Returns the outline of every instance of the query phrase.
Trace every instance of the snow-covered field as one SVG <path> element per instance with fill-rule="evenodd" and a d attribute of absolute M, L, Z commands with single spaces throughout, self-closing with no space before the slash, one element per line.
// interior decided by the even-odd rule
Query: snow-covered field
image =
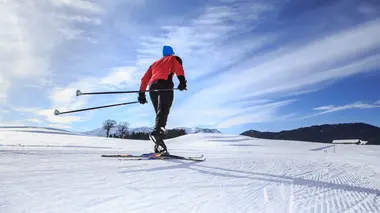
<path fill-rule="evenodd" d="M 86 212 L 96 213 L 115 212 L 203 212 L 207 213 L 216 212 L 274 212 L 278 213 L 287 212 L 380 212 L 380 146 L 336 145 L 317 143 L 263 140 L 236 135 L 214 134 L 205 133 L 188 135 L 166 141 L 171 153 L 190 156 L 204 154 L 208 160 L 201 162 L 175 160 L 129 161 L 100 157 L 101 154 L 122 153 L 140 154 L 152 151 L 153 146 L 150 141 L 111 139 L 97 137 L 63 134 L 57 131 L 52 134 L 43 129 L 39 131 L 16 131 L 9 128 L 0 130 L 0 213 L 38 213 L 47 212 L 51 213 Z"/>

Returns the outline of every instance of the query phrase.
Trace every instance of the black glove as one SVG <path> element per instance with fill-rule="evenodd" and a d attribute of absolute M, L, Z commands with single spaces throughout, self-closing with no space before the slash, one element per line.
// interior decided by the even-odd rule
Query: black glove
<path fill-rule="evenodd" d="M 186 84 L 187 82 L 184 76 L 178 76 L 178 78 L 180 82 L 177 88 L 181 91 L 186 90 L 187 90 L 187 86 Z"/>
<path fill-rule="evenodd" d="M 138 98 L 138 100 L 140 104 L 144 104 L 147 103 L 146 97 L 144 92 L 140 92 Z"/>

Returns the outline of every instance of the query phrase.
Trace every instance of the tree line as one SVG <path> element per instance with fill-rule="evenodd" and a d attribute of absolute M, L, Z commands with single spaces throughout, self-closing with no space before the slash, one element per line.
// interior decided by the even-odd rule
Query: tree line
<path fill-rule="evenodd" d="M 145 140 L 149 140 L 149 131 L 148 133 L 142 132 L 134 132 L 130 131 L 130 124 L 127 122 L 122 122 L 118 123 L 114 120 L 108 119 L 103 122 L 103 126 L 102 127 L 106 132 L 106 137 L 125 139 L 134 139 Z M 165 139 L 174 138 L 183 135 L 187 134 L 186 133 L 184 129 L 172 129 L 170 130 L 166 130 L 165 133 Z M 111 129 L 116 128 L 116 132 L 114 134 L 110 134 L 111 130 Z"/>

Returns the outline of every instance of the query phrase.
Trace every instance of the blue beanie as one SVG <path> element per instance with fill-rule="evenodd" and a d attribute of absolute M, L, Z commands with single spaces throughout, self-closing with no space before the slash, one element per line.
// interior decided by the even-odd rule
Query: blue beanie
<path fill-rule="evenodd" d="M 164 57 L 165 56 L 166 56 L 175 54 L 173 48 L 170 46 L 166 46 L 166 44 L 163 48 L 162 52 Z"/>

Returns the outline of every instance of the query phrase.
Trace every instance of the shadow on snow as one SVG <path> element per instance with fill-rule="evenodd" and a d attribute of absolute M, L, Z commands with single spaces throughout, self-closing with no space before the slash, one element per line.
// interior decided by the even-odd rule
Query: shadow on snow
<path fill-rule="evenodd" d="M 310 187 L 315 187 L 348 191 L 355 192 L 371 194 L 378 196 L 380 195 L 380 189 L 375 189 L 357 186 L 354 186 L 346 184 L 332 183 L 324 181 L 312 180 L 298 177 L 294 177 L 283 175 L 277 175 L 257 172 L 253 172 L 234 169 L 230 169 L 203 165 L 199 165 L 203 162 L 183 162 L 179 160 L 170 160 L 171 162 L 175 162 L 180 164 L 162 167 L 157 167 L 148 169 L 126 170 L 118 172 L 120 173 L 147 172 L 152 172 L 165 170 L 178 169 L 189 169 L 203 174 L 222 177 L 247 179 L 263 181 L 282 184 L 295 185 Z M 215 170 L 210 172 L 209 169 Z M 232 172 L 237 174 L 229 174 Z"/>
<path fill-rule="evenodd" d="M 324 146 L 319 148 L 311 149 L 309 150 L 312 151 L 318 151 L 330 148 L 330 147 L 334 147 L 334 145 L 327 145 L 329 146 Z"/>
<path fill-rule="evenodd" d="M 220 139 L 210 139 L 206 141 L 219 142 L 237 142 L 248 141 L 252 141 L 252 139 L 248 138 L 232 138 L 230 139 L 222 139 L 224 140 Z"/>

